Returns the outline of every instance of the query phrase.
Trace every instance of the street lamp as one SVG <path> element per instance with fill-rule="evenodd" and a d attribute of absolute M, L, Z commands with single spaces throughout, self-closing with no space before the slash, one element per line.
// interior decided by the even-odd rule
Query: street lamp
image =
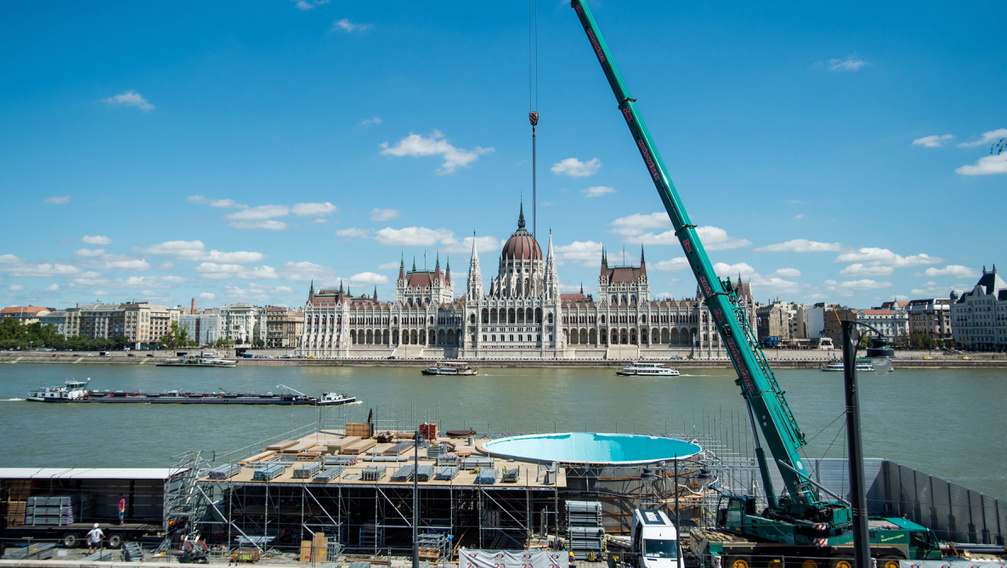
<path fill-rule="evenodd" d="M 842 324 L 845 395 L 847 408 L 847 433 L 849 449 L 850 497 L 853 519 L 855 565 L 859 568 L 867 568 L 871 566 L 870 548 L 862 442 L 861 434 L 859 400 L 856 374 L 857 342 L 854 327 L 859 325 L 875 331 L 879 336 L 872 339 L 872 345 L 867 350 L 867 357 L 877 360 L 882 369 L 890 370 L 890 359 L 894 354 L 894 350 L 889 346 L 879 330 L 863 322 L 844 320 Z"/>

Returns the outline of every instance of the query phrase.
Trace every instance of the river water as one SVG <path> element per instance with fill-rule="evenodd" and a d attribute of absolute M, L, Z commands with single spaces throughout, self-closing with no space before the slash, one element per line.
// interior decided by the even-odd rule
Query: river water
<path fill-rule="evenodd" d="M 259 449 L 263 440 L 321 423 L 340 428 L 344 422 L 364 422 L 371 410 L 379 428 L 414 430 L 417 422 L 437 422 L 441 430 L 471 428 L 480 432 L 509 433 L 584 431 L 655 434 L 714 435 L 743 453 L 751 452 L 750 429 L 733 371 L 683 368 L 681 378 L 616 377 L 613 369 L 482 368 L 476 377 L 423 377 L 417 368 L 379 367 L 242 367 L 227 369 L 108 365 L 13 364 L 0 366 L 0 467 L 168 467 L 187 450 L 201 450 L 206 457 L 250 447 Z M 1000 499 L 1007 499 L 1007 418 L 1001 407 L 1007 399 L 1007 370 L 900 369 L 889 374 L 859 373 L 863 439 L 866 457 L 883 457 Z M 164 390 L 275 392 L 281 384 L 313 396 L 332 390 L 358 397 L 361 403 L 337 408 L 243 406 L 50 404 L 25 402 L 26 393 L 44 383 L 51 386 L 90 377 L 92 389 L 159 392 Z M 776 376 L 809 443 L 804 452 L 807 457 L 845 457 L 845 406 L 842 374 L 807 370 L 780 370 Z"/>

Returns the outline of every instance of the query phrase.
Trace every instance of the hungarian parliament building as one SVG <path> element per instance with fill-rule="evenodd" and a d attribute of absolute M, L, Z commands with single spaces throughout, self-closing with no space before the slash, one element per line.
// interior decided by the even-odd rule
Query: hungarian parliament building
<path fill-rule="evenodd" d="M 643 249 L 638 266 L 610 266 L 604 251 L 601 257 L 597 296 L 581 293 L 561 293 L 551 234 L 545 256 L 533 235 L 526 230 L 522 208 L 516 230 L 501 249 L 497 274 L 485 292 L 474 238 L 465 294 L 456 298 L 449 262 L 442 272 L 439 257 L 434 270 L 406 270 L 404 261 L 400 262 L 394 302 L 380 302 L 376 297 L 356 296 L 340 290 L 310 289 L 304 309 L 304 328 L 298 345 L 298 355 L 319 358 L 418 359 L 625 359 L 723 356 L 720 339 L 701 295 L 683 300 L 651 300 Z M 739 304 L 753 323 L 756 317 L 749 284 L 733 283 Z"/>

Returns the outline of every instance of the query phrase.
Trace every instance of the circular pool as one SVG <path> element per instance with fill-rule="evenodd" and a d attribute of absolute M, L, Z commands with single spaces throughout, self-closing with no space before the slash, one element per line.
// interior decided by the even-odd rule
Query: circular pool
<path fill-rule="evenodd" d="M 646 464 L 687 458 L 701 451 L 697 444 L 671 438 L 639 435 L 579 432 L 572 433 L 538 434 L 503 438 L 486 442 L 479 446 L 481 450 L 493 456 L 535 462 L 558 462 L 567 464 L 630 465 Z"/>

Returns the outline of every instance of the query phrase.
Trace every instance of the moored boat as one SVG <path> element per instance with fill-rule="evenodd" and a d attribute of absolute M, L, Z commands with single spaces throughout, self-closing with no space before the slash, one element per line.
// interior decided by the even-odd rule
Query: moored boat
<path fill-rule="evenodd" d="M 208 351 L 197 355 L 187 354 L 183 354 L 177 361 L 168 361 L 156 364 L 158 366 L 199 367 L 231 368 L 236 366 L 237 362 L 235 359 L 227 359 L 212 351 Z"/>
<path fill-rule="evenodd" d="M 666 367 L 661 363 L 652 363 L 635 361 L 619 370 L 615 372 L 617 375 L 626 376 L 679 376 L 680 372 L 676 369 Z"/>
<path fill-rule="evenodd" d="M 844 362 L 841 360 L 833 360 L 826 363 L 822 363 L 819 368 L 823 372 L 844 372 Z M 864 360 L 858 359 L 855 366 L 857 371 L 870 372 L 876 371 L 871 360 Z"/>
<path fill-rule="evenodd" d="M 421 370 L 422 374 L 427 375 L 441 375 L 464 376 L 470 376 L 477 375 L 478 372 L 476 368 L 463 363 L 453 364 L 437 363 Z"/>

